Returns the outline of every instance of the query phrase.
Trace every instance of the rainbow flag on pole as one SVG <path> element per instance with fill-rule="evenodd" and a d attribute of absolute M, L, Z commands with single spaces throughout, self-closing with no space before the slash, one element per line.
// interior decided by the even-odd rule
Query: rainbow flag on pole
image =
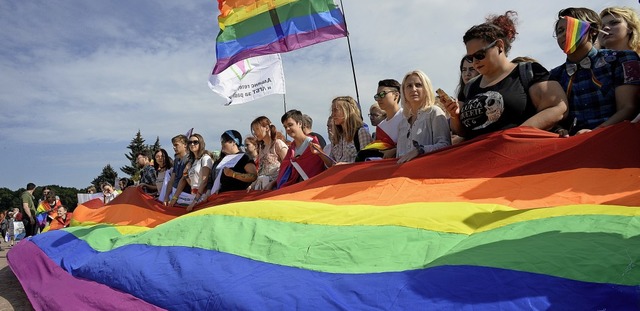
<path fill-rule="evenodd" d="M 570 138 L 558 138 L 556 134 L 525 127 L 514 128 L 437 151 L 399 166 L 394 159 L 335 166 L 307 181 L 271 192 L 236 192 L 214 196 L 187 215 L 183 209 L 165 207 L 136 188 L 129 188 L 104 207 L 97 199 L 76 207 L 71 228 L 44 233 L 23 241 L 8 252 L 9 263 L 36 310 L 62 310 L 70 307 L 80 310 L 422 310 L 639 310 L 640 302 L 640 125 L 627 122 Z"/>
<path fill-rule="evenodd" d="M 287 52 L 293 50 L 303 48 L 318 43 L 346 36 L 347 32 L 343 15 L 333 0 L 259 0 L 255 1 L 233 0 L 218 0 L 220 13 L 219 20 L 220 31 L 216 41 L 216 51 L 217 61 L 212 74 L 219 74 L 228 67 L 246 58 L 262 55 Z"/>
<path fill-rule="evenodd" d="M 568 16 L 562 17 L 566 20 L 565 41 L 564 53 L 571 54 L 576 50 L 577 46 L 581 40 L 590 28 L 590 23 Z"/>

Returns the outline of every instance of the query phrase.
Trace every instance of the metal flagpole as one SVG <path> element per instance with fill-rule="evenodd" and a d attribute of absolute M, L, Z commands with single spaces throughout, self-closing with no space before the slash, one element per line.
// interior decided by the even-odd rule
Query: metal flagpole
<path fill-rule="evenodd" d="M 358 87 L 354 63 L 353 60 L 352 52 L 348 30 L 348 28 L 346 18 L 346 14 L 344 11 L 344 7 L 343 2 L 344 1 L 340 0 L 340 4 L 342 9 L 343 16 L 345 23 L 345 27 L 347 31 L 347 37 L 346 35 L 348 45 L 349 53 L 351 64 L 354 81 L 356 94 L 356 98 L 359 110 L 360 110 L 361 117 L 362 119 L 362 109 L 360 104 Z"/>
<path fill-rule="evenodd" d="M 287 111 L 286 98 L 286 94 L 283 94 L 283 101 L 284 113 L 288 112 Z"/>

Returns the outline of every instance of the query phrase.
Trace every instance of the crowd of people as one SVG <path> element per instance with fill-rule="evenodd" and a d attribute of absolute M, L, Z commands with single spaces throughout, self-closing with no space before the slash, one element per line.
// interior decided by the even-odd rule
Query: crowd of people
<path fill-rule="evenodd" d="M 415 70 L 406 74 L 401 82 L 387 78 L 380 79 L 368 116 L 375 132 L 364 122 L 359 104 L 350 96 L 340 96 L 333 99 L 329 108 L 331 113 L 327 123 L 328 139 L 312 130 L 313 119 L 298 110 L 287 111 L 280 120 L 286 136 L 265 116 L 260 116 L 247 125 L 252 134 L 244 139 L 238 130 L 230 129 L 220 134 L 221 152 L 217 155 L 206 149 L 205 139 L 201 134 L 179 135 L 172 138 L 174 158 L 164 149 L 155 150 L 153 154 L 139 153 L 136 158 L 142 174 L 136 187 L 168 206 L 183 205 L 189 211 L 212 195 L 232 191 L 258 191 L 282 188 L 312 178 L 332 166 L 364 161 L 395 158 L 399 165 L 420 156 L 466 140 L 479 139 L 492 132 L 519 126 L 528 126 L 557 133 L 561 137 L 579 135 L 627 120 L 640 122 L 640 20 L 633 8 L 609 7 L 599 13 L 587 8 L 567 8 L 560 11 L 553 29 L 560 50 L 566 54 L 566 61 L 549 71 L 530 57 L 510 57 L 509 53 L 516 36 L 516 12 L 510 11 L 500 15 L 489 16 L 484 23 L 470 27 L 462 37 L 466 52 L 459 64 L 460 79 L 454 98 L 434 88 L 429 78 L 423 71 Z M 26 219 L 25 230 L 30 235 L 47 223 L 58 228 L 68 226 L 69 215 L 60 201 L 51 193 L 42 200 L 42 209 L 34 204 L 33 191 L 35 185 L 29 184 L 22 196 L 23 206 L 7 218 Z M 101 188 L 106 204 L 118 195 L 110 183 L 102 183 Z M 573 27 L 577 24 L 588 30 L 577 37 Z M 133 185 L 131 180 L 123 179 L 122 189 Z M 38 221 L 37 216 L 44 213 L 47 217 Z"/>
<path fill-rule="evenodd" d="M 45 230 L 55 230 L 67 227 L 70 225 L 72 213 L 67 208 L 53 190 L 48 187 L 43 187 L 42 192 L 42 197 L 37 200 L 33 194 L 37 187 L 34 183 L 28 183 L 24 192 L 20 195 L 21 207 L 15 207 L 5 212 L 0 212 L 0 232 L 3 239 L 12 246 L 18 240 L 22 238 L 35 235 Z"/>
<path fill-rule="evenodd" d="M 387 78 L 379 81 L 374 105 L 369 108 L 369 120 L 375 128 L 374 134 L 364 121 L 359 104 L 350 96 L 338 96 L 331 101 L 326 140 L 312 129 L 312 118 L 297 110 L 287 111 L 280 120 L 287 137 L 265 116 L 260 116 L 247 125 L 251 132 L 244 140 L 239 131 L 231 129 L 220 134 L 221 152 L 217 155 L 206 150 L 205 138 L 199 134 L 177 135 L 172 140 L 175 156 L 173 161 L 164 149 L 155 151 L 153 165 L 149 155 L 138 154 L 138 163 L 143 173 L 138 186 L 168 206 L 183 205 L 189 211 L 212 195 L 235 190 L 256 191 L 282 188 L 313 177 L 329 167 L 361 161 L 395 158 L 399 164 L 462 141 L 481 137 L 489 133 L 518 126 L 529 126 L 558 133 L 562 137 L 582 134 L 611 124 L 633 119 L 638 113 L 640 97 L 640 22 L 634 9 L 613 7 L 604 10 L 599 14 L 587 8 L 567 8 L 559 12 L 554 31 L 560 49 L 567 54 L 566 62 L 549 71 L 530 57 L 510 58 L 509 53 L 516 36 L 516 12 L 510 11 L 500 15 L 489 16 L 484 23 L 471 27 L 462 37 L 467 52 L 460 61 L 460 81 L 454 98 L 434 88 L 429 78 L 423 71 L 415 70 L 406 74 L 401 82 Z M 568 37 L 568 26 L 577 23 L 588 26 L 588 31 L 579 37 Z"/>

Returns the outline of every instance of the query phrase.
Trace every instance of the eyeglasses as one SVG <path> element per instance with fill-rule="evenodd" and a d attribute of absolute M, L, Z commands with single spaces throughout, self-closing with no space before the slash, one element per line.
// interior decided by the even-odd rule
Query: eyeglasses
<path fill-rule="evenodd" d="M 374 100 L 378 101 L 385 97 L 388 93 L 397 92 L 392 90 L 393 91 L 382 91 L 374 95 Z"/>
<path fill-rule="evenodd" d="M 479 60 L 483 60 L 486 56 L 486 51 L 491 48 L 495 46 L 498 40 L 495 40 L 490 44 L 476 52 L 470 55 L 467 55 L 463 58 L 468 62 L 473 62 L 473 59 Z"/>
<path fill-rule="evenodd" d="M 191 140 L 187 143 L 190 145 L 199 145 L 199 141 L 197 140 Z"/>
<path fill-rule="evenodd" d="M 372 117 L 374 118 L 378 118 L 385 115 L 381 114 L 371 114 L 371 113 L 367 115 L 370 117 L 370 118 Z"/>

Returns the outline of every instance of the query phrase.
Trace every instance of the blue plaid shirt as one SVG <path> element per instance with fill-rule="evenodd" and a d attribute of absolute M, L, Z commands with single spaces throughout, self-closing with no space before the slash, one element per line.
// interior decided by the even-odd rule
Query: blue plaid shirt
<path fill-rule="evenodd" d="M 156 172 L 153 166 L 149 165 L 145 165 L 141 171 L 141 177 L 140 182 L 141 184 L 145 184 L 154 185 L 156 181 Z"/>
<path fill-rule="evenodd" d="M 581 129 L 593 129 L 607 120 L 616 112 L 616 105 L 615 90 L 618 86 L 627 84 L 640 85 L 640 59 L 636 53 L 632 51 L 597 50 L 593 47 L 586 57 L 590 59 L 590 68 L 584 68 L 579 64 L 575 64 L 569 61 L 551 70 L 550 75 L 550 80 L 558 81 L 566 92 L 569 102 L 569 111 L 564 126 L 567 130 L 572 127 L 571 135 Z M 573 65 L 578 66 L 573 76 L 569 75 L 567 68 Z M 571 126 L 575 118 L 575 126 Z"/>

